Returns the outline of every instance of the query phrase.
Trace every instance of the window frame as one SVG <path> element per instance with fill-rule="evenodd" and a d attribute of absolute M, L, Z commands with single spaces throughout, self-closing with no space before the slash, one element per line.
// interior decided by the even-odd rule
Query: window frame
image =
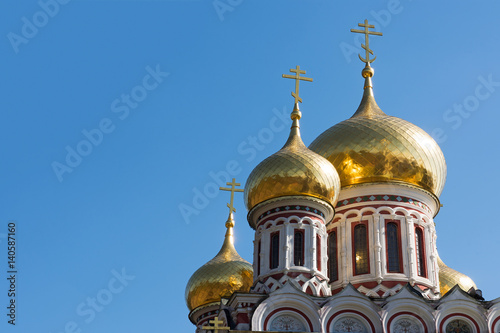
<path fill-rule="evenodd" d="M 327 261 L 328 277 L 330 281 L 331 282 L 338 281 L 339 279 L 338 264 L 338 235 L 337 228 L 333 228 L 328 234 L 327 241 L 327 245 L 328 263 Z M 331 244 L 332 234 L 335 234 L 334 245 L 335 243 L 335 251 L 334 255 L 330 255 L 332 254 Z M 335 265 L 334 269 L 336 277 L 335 279 L 332 279 L 332 271 L 331 269 L 333 265 L 331 261 L 331 260 L 334 256 L 335 260 Z"/>
<path fill-rule="evenodd" d="M 281 232 L 277 231 L 270 234 L 270 241 L 269 262 L 269 268 L 270 270 L 278 268 L 280 262 L 279 257 L 280 253 L 279 249 L 280 245 L 280 233 Z M 273 244 L 273 238 L 277 236 L 277 244 L 276 249 L 274 249 Z M 274 264 L 273 260 L 275 252 L 276 252 L 276 265 L 272 265 Z"/>
<path fill-rule="evenodd" d="M 261 266 L 261 248 L 262 240 L 259 240 L 258 243 L 257 264 L 257 276 L 260 276 Z"/>
<path fill-rule="evenodd" d="M 426 258 L 425 239 L 424 228 L 416 224 L 414 232 L 415 234 L 415 248 L 417 275 L 424 278 L 427 278 L 427 267 Z M 421 240 L 418 240 L 419 232 L 421 236 Z M 417 242 L 419 243 L 417 247 Z M 420 261 L 421 258 L 421 263 Z M 420 269 L 420 274 L 419 272 Z"/>
<path fill-rule="evenodd" d="M 304 266 L 305 264 L 305 258 L 304 254 L 305 250 L 305 230 L 296 228 L 294 229 L 293 238 L 293 262 L 294 266 Z M 301 250 L 300 248 L 301 253 L 300 254 L 301 256 L 300 261 L 301 259 L 301 264 L 297 264 L 296 261 L 296 234 L 301 234 L 302 239 Z"/>
<path fill-rule="evenodd" d="M 322 268 L 322 258 L 321 254 L 322 238 L 320 234 L 316 234 L 316 269 L 321 272 Z"/>
<path fill-rule="evenodd" d="M 369 248 L 370 250 L 369 234 L 369 230 L 368 221 L 361 221 L 359 222 L 355 222 L 351 224 L 352 246 L 352 266 L 353 276 L 363 275 L 368 274 L 370 274 L 371 271 L 370 266 L 370 253 Z M 355 230 L 357 226 L 361 226 L 361 225 L 365 227 L 366 229 L 366 250 L 367 260 L 366 258 L 367 264 L 367 272 L 358 273 L 356 269 L 356 247 Z"/>
<path fill-rule="evenodd" d="M 403 273 L 403 261 L 402 252 L 401 231 L 401 227 L 400 229 L 401 224 L 399 220 L 387 220 L 385 224 L 385 232 L 386 238 L 385 236 L 386 244 L 386 269 L 387 273 Z M 396 239 L 397 243 L 398 261 L 398 271 L 391 271 L 390 269 L 389 258 L 389 244 L 388 225 L 393 223 L 396 227 L 397 238 Z"/>

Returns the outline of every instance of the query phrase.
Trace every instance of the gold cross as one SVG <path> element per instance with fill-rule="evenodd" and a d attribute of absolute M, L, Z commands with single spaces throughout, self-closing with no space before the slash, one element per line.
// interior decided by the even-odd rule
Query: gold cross
<path fill-rule="evenodd" d="M 207 330 L 211 330 L 212 328 L 214 333 L 218 333 L 219 330 L 230 330 L 230 327 L 223 327 L 218 325 L 223 323 L 223 321 L 219 320 L 218 317 L 215 317 L 214 320 L 210 320 L 209 323 L 215 325 L 213 326 L 202 326 L 202 329 Z M 233 181 L 234 183 L 234 178 Z"/>
<path fill-rule="evenodd" d="M 236 210 L 233 205 L 234 197 L 234 193 L 237 192 L 244 192 L 244 190 L 242 189 L 236 189 L 236 186 L 241 186 L 241 184 L 235 182 L 235 177 L 234 179 L 233 177 L 232 182 L 228 182 L 225 184 L 230 185 L 231 185 L 231 188 L 228 188 L 220 187 L 220 190 L 230 191 L 231 192 L 230 203 L 226 206 L 230 209 L 230 213 L 232 212 L 236 212 Z"/>
<path fill-rule="evenodd" d="M 312 78 L 302 77 L 301 78 L 300 74 L 304 74 L 307 72 L 304 70 L 300 70 L 300 66 L 298 65 L 297 64 L 296 69 L 290 69 L 290 72 L 295 73 L 297 74 L 293 75 L 289 75 L 283 74 L 282 77 L 285 78 L 295 79 L 296 81 L 295 88 L 295 92 L 290 93 L 295 99 L 295 105 L 299 102 L 303 103 L 302 102 L 302 100 L 299 96 L 299 80 L 303 80 L 305 81 L 312 82 L 313 80 Z"/>
<path fill-rule="evenodd" d="M 369 49 L 369 35 L 383 36 L 381 32 L 378 32 L 370 31 L 367 29 L 376 27 L 373 25 L 368 25 L 368 20 L 365 19 L 364 24 L 360 23 L 358 23 L 358 27 L 362 27 L 366 28 L 364 30 L 352 29 L 349 31 L 356 33 L 361 33 L 365 34 L 365 41 L 366 45 L 362 44 L 361 43 L 362 48 L 366 51 L 365 59 L 360 56 L 362 55 L 358 54 L 358 55 L 361 61 L 366 63 L 367 65 L 372 62 L 376 59 L 375 55 L 373 59 L 369 59 L 369 55 L 372 54 L 373 56 L 373 51 Z"/>

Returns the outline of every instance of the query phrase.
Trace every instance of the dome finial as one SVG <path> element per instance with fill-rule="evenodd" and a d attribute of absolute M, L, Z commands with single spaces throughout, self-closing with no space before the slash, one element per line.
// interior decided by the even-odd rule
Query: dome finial
<path fill-rule="evenodd" d="M 352 29 L 349 31 L 356 33 L 361 33 L 365 34 L 365 44 L 361 44 L 362 47 L 365 51 L 365 58 L 361 57 L 360 53 L 359 55 L 358 53 L 359 58 L 361 61 L 366 63 L 366 65 L 365 69 L 367 68 L 371 68 L 369 64 L 373 62 L 376 58 L 376 56 L 374 56 L 371 60 L 370 58 L 370 54 L 374 55 L 373 54 L 373 52 L 369 47 L 369 35 L 383 36 L 381 32 L 378 32 L 370 31 L 367 29 L 376 27 L 373 25 L 368 25 L 368 20 L 365 19 L 364 24 L 362 23 L 358 23 L 358 27 L 362 27 L 366 28 L 364 30 Z M 365 76 L 363 75 L 363 77 L 367 77 Z"/>
<path fill-rule="evenodd" d="M 302 77 L 301 78 L 300 74 L 306 74 L 306 70 L 300 70 L 300 66 L 298 64 L 295 69 L 290 69 L 290 72 L 295 73 L 295 75 L 290 75 L 282 74 L 283 79 L 284 78 L 288 78 L 296 80 L 295 85 L 295 92 L 291 92 L 291 94 L 294 98 L 295 99 L 294 104 L 294 108 L 291 115 L 291 119 L 295 121 L 295 120 L 299 120 L 301 117 L 301 113 L 299 109 L 299 102 L 302 103 L 302 100 L 300 96 L 299 98 L 299 81 L 301 80 L 311 82 L 314 80 L 312 78 Z"/>
<path fill-rule="evenodd" d="M 244 190 L 242 189 L 237 189 L 236 186 L 241 186 L 241 184 L 235 182 L 235 177 L 234 179 L 233 177 L 232 182 L 227 182 L 226 184 L 232 187 L 230 188 L 220 187 L 220 190 L 229 191 L 231 192 L 230 201 L 231 202 L 226 205 L 229 209 L 229 214 L 228 219 L 226 222 L 226 228 L 228 228 L 228 235 L 231 228 L 234 227 L 234 219 L 233 212 L 236 212 L 236 209 L 234 207 L 234 193 L 237 192 L 244 192 Z"/>
<path fill-rule="evenodd" d="M 299 95 L 299 81 L 301 80 L 311 82 L 313 81 L 313 78 L 301 77 L 300 74 L 306 74 L 306 70 L 301 70 L 298 64 L 295 69 L 290 69 L 290 73 L 291 72 L 296 74 L 294 75 L 281 74 L 283 78 L 295 79 L 295 92 L 291 92 L 292 97 L 294 97 L 294 106 L 293 110 L 291 114 L 291 118 L 293 121 L 289 138 L 284 146 L 286 146 L 292 143 L 296 138 L 300 138 L 299 121 L 302 115 L 299 109 L 299 102 L 302 103 L 302 99 Z"/>
<path fill-rule="evenodd" d="M 370 117 L 376 114 L 384 114 L 377 105 L 374 98 L 373 91 L 372 78 L 374 74 L 374 71 L 370 64 L 376 59 L 376 55 L 370 60 L 370 54 L 374 55 L 373 51 L 369 47 L 369 35 L 382 36 L 382 32 L 369 31 L 370 28 L 375 28 L 375 26 L 368 24 L 368 20 L 365 19 L 364 23 L 358 23 L 358 26 L 364 28 L 364 30 L 352 29 L 349 31 L 356 33 L 361 33 L 365 35 L 365 44 L 361 44 L 361 46 L 365 51 L 365 58 L 358 54 L 360 60 L 366 64 L 361 73 L 363 78 L 365 78 L 363 98 L 358 109 L 352 117 L 361 116 L 366 116 Z"/>

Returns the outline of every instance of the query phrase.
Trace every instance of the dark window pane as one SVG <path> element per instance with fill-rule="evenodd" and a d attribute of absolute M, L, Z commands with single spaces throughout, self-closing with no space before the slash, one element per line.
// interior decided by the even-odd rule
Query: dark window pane
<path fill-rule="evenodd" d="M 416 235 L 415 239 L 415 243 L 417 259 L 417 275 L 425 277 L 426 275 L 425 268 L 425 264 L 424 259 L 425 261 L 424 250 L 423 233 L 420 228 L 416 228 L 415 231 Z"/>
<path fill-rule="evenodd" d="M 355 270 L 354 274 L 356 275 L 361 274 L 365 274 L 369 273 L 368 251 L 367 236 L 367 228 L 365 224 L 360 224 L 354 227 L 354 252 Z"/>
<path fill-rule="evenodd" d="M 303 266 L 304 264 L 303 247 L 303 243 L 304 239 L 303 234 L 301 231 L 295 231 L 294 236 L 294 265 L 297 266 Z"/>
<path fill-rule="evenodd" d="M 388 272 L 400 272 L 400 259 L 399 255 L 400 253 L 399 249 L 398 234 L 398 225 L 392 222 L 387 224 L 386 230 L 387 240 L 387 260 Z"/>
<path fill-rule="evenodd" d="M 320 271 L 321 271 L 322 267 L 321 248 L 321 237 L 322 236 L 318 235 L 316 237 L 316 256 L 317 270 Z"/>
<path fill-rule="evenodd" d="M 338 261 L 337 252 L 337 235 L 336 231 L 334 231 L 329 234 L 328 241 L 328 267 L 329 277 L 330 281 L 334 281 L 338 280 L 338 264 L 337 259 Z"/>
<path fill-rule="evenodd" d="M 279 263 L 279 233 L 276 233 L 271 235 L 271 253 L 270 268 L 273 269 L 278 267 Z"/>
<path fill-rule="evenodd" d="M 261 257 L 261 243 L 260 239 L 258 243 L 257 264 L 257 276 L 261 275 L 260 274 Z"/>

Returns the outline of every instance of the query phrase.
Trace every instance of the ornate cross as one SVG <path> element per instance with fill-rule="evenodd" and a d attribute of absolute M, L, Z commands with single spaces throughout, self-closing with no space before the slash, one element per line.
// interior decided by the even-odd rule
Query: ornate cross
<path fill-rule="evenodd" d="M 370 31 L 367 29 L 376 27 L 373 25 L 368 25 L 368 20 L 365 19 L 364 24 L 360 23 L 358 23 L 358 27 L 362 27 L 366 28 L 364 30 L 352 29 L 349 31 L 356 33 L 361 33 L 365 34 L 365 44 L 361 44 L 362 48 L 366 51 L 365 59 L 364 57 L 363 59 L 359 53 L 358 55 L 361 61 L 366 63 L 368 66 L 368 64 L 373 62 L 376 58 L 376 56 L 373 57 L 373 59 L 370 59 L 369 56 L 371 53 L 373 56 L 373 51 L 369 49 L 369 35 L 383 36 L 381 32 L 378 32 Z"/>
<path fill-rule="evenodd" d="M 212 330 L 213 328 L 213 333 L 218 333 L 219 330 L 230 330 L 230 327 L 223 327 L 218 325 L 223 323 L 223 321 L 219 320 L 218 317 L 215 317 L 214 320 L 210 320 L 209 323 L 215 325 L 213 326 L 202 326 L 202 329 L 207 330 Z M 234 183 L 234 178 L 233 181 Z"/>
<path fill-rule="evenodd" d="M 226 206 L 230 209 L 230 213 L 232 212 L 236 212 L 236 210 L 233 205 L 234 197 L 234 193 L 237 192 L 244 192 L 244 190 L 242 189 L 237 189 L 236 186 L 241 186 L 241 184 L 235 182 L 235 177 L 234 179 L 233 177 L 232 182 L 227 182 L 226 184 L 231 186 L 231 188 L 228 188 L 220 187 L 220 190 L 230 191 L 231 192 L 230 203 Z"/>
<path fill-rule="evenodd" d="M 290 69 L 290 72 L 295 73 L 295 75 L 289 75 L 283 74 L 282 77 L 285 78 L 295 79 L 296 80 L 295 87 L 295 92 L 290 93 L 295 99 L 295 105 L 299 102 L 303 103 L 302 102 L 302 100 L 299 96 L 299 81 L 302 80 L 310 82 L 314 81 L 313 80 L 312 78 L 302 77 L 301 78 L 300 74 L 304 74 L 307 72 L 304 70 L 300 70 L 300 66 L 298 65 L 297 64 L 296 69 Z"/>

